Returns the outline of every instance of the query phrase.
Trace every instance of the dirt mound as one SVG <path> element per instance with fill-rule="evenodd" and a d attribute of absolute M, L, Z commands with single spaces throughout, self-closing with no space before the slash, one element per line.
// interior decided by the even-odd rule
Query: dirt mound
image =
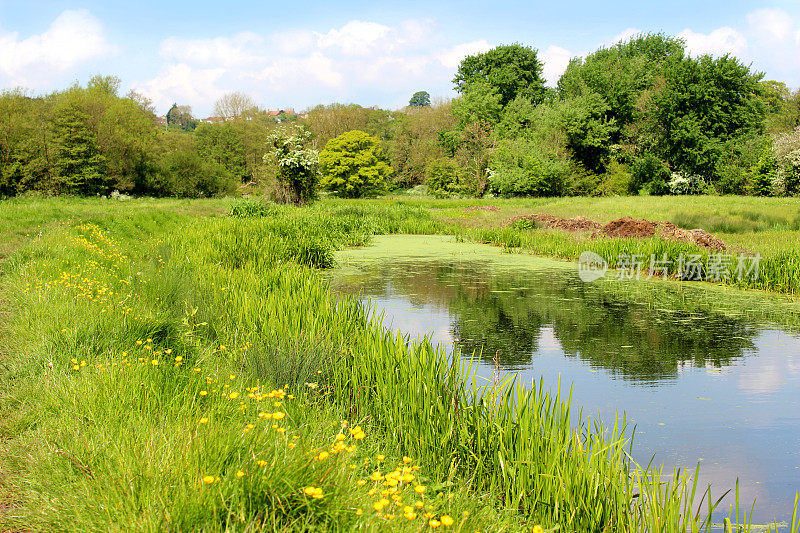
<path fill-rule="evenodd" d="M 486 205 L 484 206 L 471 206 L 464 208 L 464 212 L 484 211 L 495 212 L 500 210 L 499 206 L 491 205 Z"/>
<path fill-rule="evenodd" d="M 642 219 L 634 219 L 630 217 L 624 217 L 612 221 L 601 228 L 601 233 L 607 236 L 613 237 L 630 238 L 644 238 L 654 236 L 658 227 L 658 223 Z"/>
<path fill-rule="evenodd" d="M 515 220 L 526 219 L 534 221 L 536 225 L 540 227 L 560 229 L 568 231 L 596 231 L 603 227 L 597 222 L 593 221 L 581 216 L 573 218 L 565 219 L 559 218 L 547 213 L 540 213 L 532 215 L 514 217 L 510 220 L 512 224 Z"/>
<path fill-rule="evenodd" d="M 572 218 L 559 218 L 547 213 L 536 214 L 513 217 L 508 223 L 512 224 L 519 219 L 525 219 L 534 221 L 538 227 L 559 229 L 569 231 L 592 231 L 592 237 L 603 236 L 625 238 L 639 238 L 660 237 L 672 241 L 693 243 L 698 246 L 721 251 L 726 249 L 725 243 L 720 239 L 702 229 L 687 230 L 668 222 L 657 222 L 644 219 L 636 219 L 629 217 L 625 217 L 614 220 L 605 225 L 581 216 Z"/>
<path fill-rule="evenodd" d="M 711 249 L 723 251 L 726 249 L 725 243 L 720 239 L 702 229 L 696 229 L 688 230 L 680 228 L 668 222 L 659 223 L 659 236 L 668 240 L 688 242 Z"/>

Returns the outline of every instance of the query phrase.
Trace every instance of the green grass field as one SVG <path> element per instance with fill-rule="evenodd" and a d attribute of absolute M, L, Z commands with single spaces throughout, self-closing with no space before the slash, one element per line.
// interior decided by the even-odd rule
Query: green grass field
<path fill-rule="evenodd" d="M 629 432 L 623 421 L 578 419 L 570 410 L 567 387 L 545 382 L 530 390 L 508 382 L 479 386 L 467 358 L 452 362 L 443 350 L 428 343 L 410 344 L 382 329 L 355 299 L 334 299 L 318 271 L 332 265 L 334 249 L 367 244 L 372 235 L 390 233 L 445 233 L 567 259 L 587 245 L 574 236 L 546 230 L 509 230 L 502 227 L 510 216 L 541 211 L 606 220 L 625 215 L 675 221 L 682 216 L 729 226 L 719 236 L 744 250 L 762 253 L 766 261 L 797 256 L 796 202 L 784 199 L 692 198 L 673 209 L 667 198 L 447 201 L 401 198 L 349 201 L 328 199 L 306 208 L 272 206 L 250 212 L 239 200 L 174 200 L 30 199 L 0 203 L 0 531 L 320 531 L 382 530 L 525 531 L 540 525 L 545 531 L 705 531 L 711 527 L 706 515 L 721 493 L 699 500 L 705 488 L 692 486 L 692 472 L 662 472 L 632 463 L 627 455 Z M 598 249 L 685 250 L 664 242 L 602 239 L 590 244 Z M 761 288 L 794 293 L 800 276 L 795 278 Z M 463 207 L 481 203 L 498 205 L 501 211 L 464 213 Z"/>

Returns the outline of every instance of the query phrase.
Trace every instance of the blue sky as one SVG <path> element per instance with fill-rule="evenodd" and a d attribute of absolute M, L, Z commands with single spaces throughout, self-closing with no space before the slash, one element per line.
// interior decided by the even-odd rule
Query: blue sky
<path fill-rule="evenodd" d="M 133 89 L 151 98 L 162 114 L 172 102 L 191 105 L 199 117 L 210 114 L 215 100 L 229 90 L 248 92 L 263 108 L 302 108 L 319 103 L 346 102 L 400 108 L 416 90 L 427 90 L 435 97 L 453 96 L 451 80 L 461 57 L 504 43 L 518 42 L 538 48 L 549 81 L 554 84 L 570 57 L 586 54 L 599 46 L 641 31 L 661 31 L 684 38 L 691 53 L 733 53 L 770 77 L 800 87 L 800 1 L 746 2 L 693 1 L 651 2 L 493 2 L 350 2 L 346 3 L 237 1 L 224 2 L 146 1 L 130 3 L 89 0 L 81 2 L 47 1 L 15 2 L 0 0 L 0 87 L 25 86 L 37 94 L 59 89 L 75 81 L 84 82 L 94 73 L 115 74 L 123 80 L 124 90 Z"/>

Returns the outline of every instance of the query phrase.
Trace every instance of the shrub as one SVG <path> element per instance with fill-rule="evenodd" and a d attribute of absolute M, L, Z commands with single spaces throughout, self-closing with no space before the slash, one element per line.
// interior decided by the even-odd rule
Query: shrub
<path fill-rule="evenodd" d="M 559 196 L 563 194 L 567 165 L 563 162 L 539 155 L 533 143 L 524 141 L 501 141 L 490 160 L 489 190 L 493 193 L 504 196 Z"/>
<path fill-rule="evenodd" d="M 305 129 L 292 126 L 288 126 L 274 130 L 268 138 L 271 149 L 263 158 L 266 163 L 272 162 L 277 165 L 278 170 L 276 177 L 282 189 L 283 194 L 281 199 L 288 203 L 305 204 L 316 197 L 319 178 L 319 155 L 316 150 L 310 147 L 311 133 Z"/>
<path fill-rule="evenodd" d="M 772 194 L 774 189 L 774 183 L 778 177 L 778 164 L 776 159 L 769 149 L 765 149 L 758 161 L 752 170 L 753 177 L 752 186 L 752 191 L 754 195 L 761 196 L 768 196 Z"/>
<path fill-rule="evenodd" d="M 661 195 L 669 193 L 670 170 L 667 164 L 651 153 L 647 153 L 634 161 L 631 168 L 631 179 L 629 185 L 629 192 L 636 194 L 643 190 L 652 195 Z"/>
<path fill-rule="evenodd" d="M 607 196 L 624 195 L 628 193 L 631 187 L 632 175 L 623 164 L 617 161 L 611 161 L 606 168 L 606 172 L 600 175 L 600 182 L 593 193 L 598 196 Z"/>
<path fill-rule="evenodd" d="M 223 195 L 234 191 L 236 187 L 236 179 L 221 165 L 208 160 L 193 151 L 178 151 L 165 154 L 160 162 L 158 171 L 148 176 L 145 181 L 145 188 L 148 193 L 160 196 L 207 197 Z"/>
<path fill-rule="evenodd" d="M 800 193 L 800 150 L 795 150 L 781 158 L 781 166 L 779 170 L 784 191 L 786 194 L 793 195 Z"/>
<path fill-rule="evenodd" d="M 443 157 L 435 159 L 428 164 L 426 171 L 426 183 L 430 194 L 439 197 L 444 197 L 462 192 L 465 170 L 452 158 Z"/>
<path fill-rule="evenodd" d="M 354 198 L 383 191 L 386 187 L 386 179 L 392 174 L 392 169 L 383 159 L 380 140 L 362 131 L 354 130 L 345 133 L 329 141 L 319 156 L 320 165 L 323 175 L 320 183 L 322 187 L 336 192 L 341 196 Z"/>
<path fill-rule="evenodd" d="M 718 171 L 719 179 L 716 185 L 717 191 L 721 194 L 741 195 L 746 193 L 749 183 L 747 170 L 736 164 L 726 164 L 718 167 Z"/>
<path fill-rule="evenodd" d="M 669 188 L 670 194 L 677 195 L 691 195 L 702 194 L 705 188 L 705 182 L 702 177 L 692 174 L 685 174 L 681 172 L 676 172 L 671 175 L 669 183 Z"/>

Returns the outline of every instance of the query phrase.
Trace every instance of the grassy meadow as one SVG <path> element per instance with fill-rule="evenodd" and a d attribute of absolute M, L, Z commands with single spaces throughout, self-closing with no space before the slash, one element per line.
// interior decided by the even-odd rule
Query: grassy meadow
<path fill-rule="evenodd" d="M 425 531 L 710 531 L 710 511 L 722 495 L 692 484 L 694 471 L 665 472 L 652 466 L 635 464 L 628 456 L 631 432 L 624 420 L 591 420 L 570 410 L 569 384 L 540 383 L 531 390 L 511 382 L 478 383 L 469 357 L 451 359 L 444 350 L 427 342 L 412 343 L 385 330 L 356 299 L 333 297 L 319 271 L 333 266 L 333 250 L 368 244 L 373 235 L 444 233 L 520 251 L 573 260 L 584 248 L 604 252 L 702 253 L 692 246 L 653 239 L 594 239 L 553 230 L 509 228 L 505 224 L 511 216 L 545 211 L 561 216 L 583 215 L 603 222 L 626 215 L 709 229 L 735 249 L 763 255 L 764 280 L 749 287 L 793 296 L 800 288 L 800 204 L 794 199 L 721 197 L 663 198 L 584 198 L 524 200 L 436 200 L 411 196 L 352 201 L 326 199 L 304 208 L 232 200 L 182 200 L 24 199 L 0 201 L 0 531 Z M 752 529 L 736 507 L 730 519 L 746 531 Z M 499 211 L 464 211 L 465 206 L 498 205 Z M 789 528 L 799 528 L 796 510 Z"/>

